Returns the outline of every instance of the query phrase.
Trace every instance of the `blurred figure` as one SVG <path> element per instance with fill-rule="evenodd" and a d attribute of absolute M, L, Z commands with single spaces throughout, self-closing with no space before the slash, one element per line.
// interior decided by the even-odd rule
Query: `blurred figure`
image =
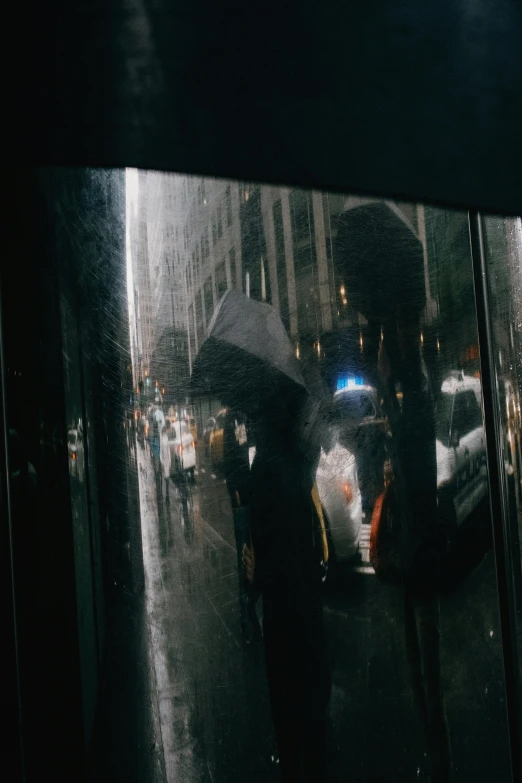
<path fill-rule="evenodd" d="M 145 440 L 147 420 L 144 412 L 140 411 L 137 424 L 137 436 L 139 444 L 143 447 L 145 446 Z"/>
<path fill-rule="evenodd" d="M 446 543 L 437 515 L 437 474 L 433 399 L 426 370 L 418 342 L 418 325 L 415 319 L 405 319 L 385 330 L 379 353 L 379 369 L 383 384 L 384 397 L 393 435 L 389 442 L 391 461 L 387 474 L 387 481 L 392 480 L 396 498 L 394 515 L 400 532 L 396 537 L 396 551 L 394 559 L 397 564 L 396 578 L 404 585 L 404 607 L 405 641 L 413 693 L 426 736 L 433 783 L 448 783 L 451 779 L 451 757 L 441 684 L 440 657 L 439 606 L 441 569 Z M 403 393 L 402 409 L 397 404 L 395 386 L 396 381 L 401 381 Z"/>
<path fill-rule="evenodd" d="M 256 605 L 259 595 L 245 576 L 242 560 L 243 547 L 250 544 L 249 514 L 250 510 L 250 473 L 249 448 L 246 417 L 238 411 L 229 409 L 226 413 L 223 434 L 223 467 L 232 509 L 237 556 L 238 578 L 241 630 L 246 644 L 250 644 L 255 638 L 260 638 L 261 631 L 256 611 Z"/>
<path fill-rule="evenodd" d="M 268 685 L 283 781 L 310 782 L 324 779 L 325 763 L 326 711 L 331 689 L 331 682 L 321 599 L 321 569 L 316 546 L 320 524 L 312 497 L 312 491 L 320 448 L 315 436 L 314 409 L 295 351 L 278 314 L 270 305 L 249 298 L 235 291 L 228 291 L 214 314 L 209 334 L 199 352 L 193 367 L 191 386 L 194 394 L 212 394 L 230 408 L 247 413 L 256 449 L 250 476 L 250 523 L 252 548 L 244 545 L 244 564 L 263 599 L 263 632 Z M 233 480 L 229 487 L 236 492 Z"/>
<path fill-rule="evenodd" d="M 161 464 L 160 460 L 161 434 L 165 425 L 165 419 L 160 404 L 159 397 L 155 397 L 155 402 L 150 414 L 149 433 L 150 450 L 153 467 L 158 493 L 158 500 L 160 499 L 161 491 Z"/>
<path fill-rule="evenodd" d="M 166 502 L 170 503 L 169 492 L 169 482 L 171 471 L 171 452 L 169 442 L 171 426 L 171 422 L 167 419 L 161 434 L 160 461 L 166 488 Z"/>
<path fill-rule="evenodd" d="M 379 367 L 379 381 L 391 433 L 386 445 L 392 467 L 398 547 L 398 556 L 389 560 L 399 563 L 394 577 L 404 585 L 405 605 L 405 638 L 414 695 L 426 733 L 433 782 L 446 783 L 451 778 L 451 759 L 440 682 L 439 635 L 439 582 L 444 543 L 437 517 L 437 477 L 436 444 L 433 400 L 420 342 L 422 315 L 427 302 L 426 293 L 423 244 L 406 213 L 396 204 L 369 198 L 356 203 L 344 211 L 339 221 L 336 243 L 339 262 L 352 307 L 368 320 L 369 344 Z M 397 398 L 396 385 L 402 389 L 402 408 Z"/>
<path fill-rule="evenodd" d="M 251 474 L 251 517 L 252 551 L 245 547 L 245 566 L 250 577 L 263 596 L 263 627 L 268 685 L 280 760 L 282 781 L 319 781 L 324 779 L 326 762 L 326 712 L 331 690 L 331 679 L 320 590 L 321 581 L 313 532 L 319 528 L 312 496 L 314 467 L 299 441 L 298 423 L 300 412 L 297 397 L 289 400 L 275 395 L 271 405 L 264 407 L 261 418 L 256 423 L 256 451 Z"/>

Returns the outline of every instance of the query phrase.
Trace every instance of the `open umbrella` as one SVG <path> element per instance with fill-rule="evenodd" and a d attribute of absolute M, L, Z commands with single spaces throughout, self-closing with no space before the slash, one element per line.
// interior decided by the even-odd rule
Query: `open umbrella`
<path fill-rule="evenodd" d="M 418 315 L 425 306 L 424 256 L 422 243 L 395 205 L 383 202 L 371 202 L 347 210 L 340 216 L 336 242 L 336 262 L 344 282 L 349 303 L 368 319 L 380 322 L 397 318 L 402 319 Z"/>
<path fill-rule="evenodd" d="M 210 394 L 229 406 L 236 406 L 249 413 L 273 397 L 274 392 L 295 395 L 306 394 L 305 383 L 292 345 L 282 322 L 277 313 L 270 305 L 251 299 L 236 291 L 229 291 L 223 296 L 209 325 L 207 338 L 202 345 L 194 364 L 191 379 L 191 390 L 193 395 Z"/>

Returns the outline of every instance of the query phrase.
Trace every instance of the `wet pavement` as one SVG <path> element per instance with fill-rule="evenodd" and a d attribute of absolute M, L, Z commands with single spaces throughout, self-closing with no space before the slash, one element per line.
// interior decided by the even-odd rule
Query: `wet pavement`
<path fill-rule="evenodd" d="M 143 662 L 146 684 L 142 686 L 143 725 L 142 749 L 149 757 L 148 772 L 119 778 L 113 765 L 113 776 L 94 779 L 189 783 L 193 781 L 279 781 L 278 768 L 265 679 L 262 642 L 246 647 L 240 634 L 235 547 L 230 507 L 223 476 L 200 453 L 197 477 L 185 512 L 175 487 L 169 482 L 169 495 L 158 499 L 148 451 L 137 448 L 145 582 Z M 330 709 L 329 761 L 325 781 L 429 781 L 425 741 L 413 703 L 404 646 L 402 590 L 381 585 L 363 562 L 358 574 L 347 574 L 324 592 L 324 608 L 332 664 L 333 688 Z M 483 529 L 482 538 L 472 524 L 456 553 L 454 577 L 441 602 L 441 646 L 442 676 L 456 781 L 510 781 L 498 617 L 492 555 Z M 140 715 L 126 718 L 139 723 Z M 368 525 L 362 537 L 368 540 Z"/>
<path fill-rule="evenodd" d="M 147 603 L 151 634 L 166 781 L 203 781 L 236 780 L 267 781 L 275 779 L 272 761 L 275 751 L 264 672 L 262 645 L 247 648 L 242 641 L 238 612 L 236 559 L 232 528 L 227 529 L 226 521 L 230 514 L 225 493 L 215 493 L 219 482 L 201 474 L 184 513 L 176 488 L 169 482 L 169 502 L 164 493 L 158 504 L 150 463 L 145 452 L 139 451 L 140 493 Z M 209 511 L 224 524 L 214 527 L 204 518 Z"/>

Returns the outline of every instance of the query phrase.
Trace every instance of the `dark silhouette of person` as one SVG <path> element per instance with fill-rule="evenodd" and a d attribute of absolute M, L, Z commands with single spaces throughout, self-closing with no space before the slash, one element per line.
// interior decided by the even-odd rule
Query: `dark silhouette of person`
<path fill-rule="evenodd" d="M 441 683 L 440 659 L 439 604 L 441 569 L 447 541 L 437 518 L 436 446 L 433 396 L 419 344 L 419 324 L 416 318 L 405 318 L 384 328 L 384 338 L 380 348 L 379 362 L 384 398 L 393 436 L 388 444 L 396 486 L 397 510 L 402 531 L 399 555 L 404 589 L 404 619 L 405 641 L 413 693 L 426 738 L 433 782 L 446 783 L 451 779 L 451 756 Z M 396 404 L 395 384 L 398 380 L 401 384 L 403 399 L 401 408 Z"/>
<path fill-rule="evenodd" d="M 312 498 L 313 464 L 299 441 L 299 404 L 297 396 L 286 398 L 276 392 L 272 401 L 263 406 L 262 418 L 255 422 L 256 453 L 251 470 L 251 529 L 253 552 L 245 549 L 246 569 L 263 596 L 263 626 L 267 680 L 283 781 L 318 781 L 325 778 L 327 707 L 331 690 L 331 679 L 323 616 L 318 562 L 313 533 L 317 526 L 316 513 Z"/>
<path fill-rule="evenodd" d="M 241 628 L 244 640 L 248 644 L 262 635 L 256 611 L 256 605 L 259 594 L 246 578 L 242 561 L 243 545 L 250 545 L 249 513 L 250 509 L 250 469 L 247 421 L 245 415 L 235 409 L 228 409 L 225 416 L 223 436 L 223 467 L 232 509 L 237 556 L 239 600 Z"/>
<path fill-rule="evenodd" d="M 366 345 L 371 346 L 366 355 L 368 365 L 378 364 L 378 379 L 392 436 L 386 446 L 391 460 L 400 532 L 399 560 L 401 581 L 404 587 L 404 616 L 405 640 L 413 691 L 425 731 L 434 783 L 446 783 L 451 778 L 451 756 L 441 688 L 439 648 L 439 601 L 441 565 L 445 543 L 437 518 L 437 479 L 436 446 L 433 400 L 420 342 L 422 316 L 426 303 L 426 290 L 424 249 L 414 225 L 402 207 L 382 200 L 367 199 L 340 215 L 336 241 L 337 258 L 352 307 L 368 320 Z M 396 384 L 400 384 L 402 391 L 402 405 L 397 401 Z"/>

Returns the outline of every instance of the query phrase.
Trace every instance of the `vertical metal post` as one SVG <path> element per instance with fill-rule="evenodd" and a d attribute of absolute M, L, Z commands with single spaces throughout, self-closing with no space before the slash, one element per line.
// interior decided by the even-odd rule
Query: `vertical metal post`
<path fill-rule="evenodd" d="M 480 351 L 480 355 L 490 495 L 490 508 L 492 522 L 504 664 L 506 701 L 509 726 L 513 779 L 522 781 L 521 754 L 522 739 L 521 730 L 520 697 L 521 691 L 519 654 L 516 633 L 516 614 L 513 572 L 509 547 L 509 514 L 507 506 L 507 491 L 501 425 L 499 415 L 500 409 L 492 327 L 490 293 L 482 216 L 474 211 L 469 218 L 469 222 Z"/>

